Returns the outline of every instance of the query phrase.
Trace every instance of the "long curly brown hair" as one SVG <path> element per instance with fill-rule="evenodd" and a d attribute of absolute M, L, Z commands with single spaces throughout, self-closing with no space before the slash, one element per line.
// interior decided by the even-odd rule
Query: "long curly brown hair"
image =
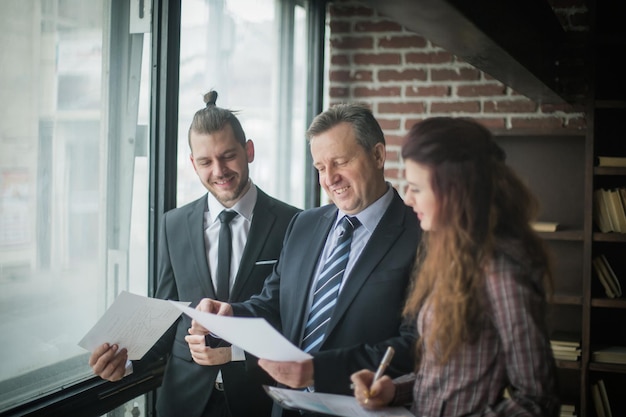
<path fill-rule="evenodd" d="M 421 335 L 417 345 L 419 359 L 422 346 L 436 353 L 436 358 L 443 364 L 464 344 L 476 340 L 487 310 L 484 304 L 485 272 L 497 249 L 497 242 L 503 240 L 516 240 L 524 247 L 526 261 L 546 271 L 544 281 L 546 293 L 551 290 L 550 263 L 547 251 L 542 240 L 532 229 L 530 223 L 538 213 L 539 203 L 524 183 L 505 162 L 505 154 L 485 127 L 468 118 L 432 117 L 414 125 L 406 137 L 402 149 L 402 159 L 413 161 L 429 169 L 431 174 L 431 187 L 439 206 L 434 219 L 435 229 L 424 233 L 415 264 L 413 283 L 403 311 L 405 316 L 415 318 L 426 301 L 432 309 L 433 321 L 427 336 Z"/>

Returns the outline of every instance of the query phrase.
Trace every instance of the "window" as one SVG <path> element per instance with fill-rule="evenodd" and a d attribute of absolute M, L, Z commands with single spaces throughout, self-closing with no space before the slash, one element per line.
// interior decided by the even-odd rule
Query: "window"
<path fill-rule="evenodd" d="M 182 4 L 180 63 L 177 206 L 197 199 L 206 192 L 196 175 L 189 159 L 190 152 L 187 140 L 188 130 L 195 112 L 203 106 L 203 94 L 214 88 L 219 93 L 217 106 L 235 110 L 249 139 L 255 143 L 255 160 L 250 166 L 250 175 L 255 184 L 271 195 L 300 207 L 304 207 L 305 159 L 308 151 L 304 134 L 306 129 L 306 15 L 304 7 L 296 5 L 292 1 L 276 0 L 185 0 Z"/>
<path fill-rule="evenodd" d="M 87 353 L 77 343 L 122 289 L 146 295 L 148 286 L 147 256 L 149 76 L 150 36 L 144 33 L 138 18 L 131 35 L 129 2 L 98 0 L 10 0 L 4 2 L 0 20 L 0 47 L 5 58 L 0 68 L 0 96 L 4 105 L 0 117 L 0 329 L 3 339 L 0 349 L 0 411 L 92 376 Z M 144 19 L 149 30 L 150 15 Z"/>

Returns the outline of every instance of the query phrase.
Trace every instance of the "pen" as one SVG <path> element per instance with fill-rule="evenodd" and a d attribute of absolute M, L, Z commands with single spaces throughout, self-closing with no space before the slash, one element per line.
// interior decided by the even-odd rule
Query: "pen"
<path fill-rule="evenodd" d="M 392 359 L 395 352 L 393 348 L 389 346 L 386 351 L 376 372 L 373 379 L 372 384 L 377 381 L 380 377 L 382 377 L 386 369 L 390 363 Z"/>

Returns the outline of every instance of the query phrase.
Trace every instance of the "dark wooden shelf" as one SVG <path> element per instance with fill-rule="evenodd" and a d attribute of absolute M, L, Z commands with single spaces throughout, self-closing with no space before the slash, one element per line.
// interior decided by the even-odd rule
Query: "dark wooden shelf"
<path fill-rule="evenodd" d="M 622 175 L 626 176 L 626 167 L 594 167 L 594 175 L 615 176 L 622 176 Z"/>
<path fill-rule="evenodd" d="M 574 305 L 578 306 L 582 305 L 582 296 L 578 295 L 572 295 L 554 294 L 551 300 L 551 304 L 556 305 Z"/>
<path fill-rule="evenodd" d="M 579 370 L 581 369 L 581 365 L 580 361 L 572 361 L 566 360 L 556 359 L 556 364 L 558 368 L 565 369 L 570 369 Z"/>
<path fill-rule="evenodd" d="M 599 362 L 590 362 L 589 366 L 589 370 L 596 371 L 626 374 L 626 364 L 619 364 Z"/>
<path fill-rule="evenodd" d="M 591 306 L 594 307 L 607 308 L 626 309 L 626 299 L 622 298 L 593 298 L 591 301 Z"/>
<path fill-rule="evenodd" d="M 564 231 L 548 232 L 538 232 L 539 236 L 546 240 L 554 240 L 577 241 L 582 241 L 584 237 L 582 230 L 562 230 Z"/>
<path fill-rule="evenodd" d="M 622 243 L 626 242 L 626 233 L 617 233 L 615 232 L 607 233 L 593 232 L 593 241 L 596 242 L 622 242 Z"/>

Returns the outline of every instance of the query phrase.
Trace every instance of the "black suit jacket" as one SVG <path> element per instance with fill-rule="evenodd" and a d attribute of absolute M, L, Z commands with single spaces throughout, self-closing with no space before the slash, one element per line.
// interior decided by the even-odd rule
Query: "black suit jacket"
<path fill-rule="evenodd" d="M 219 366 L 201 366 L 192 361 L 188 345 L 184 339 L 191 325 L 190 317 L 183 315 L 142 360 L 132 364 L 137 371 L 157 358 L 169 355 L 162 384 L 157 397 L 157 409 L 159 417 L 189 417 L 200 416 L 214 390 L 214 384 L 218 371 L 222 371 L 225 394 L 233 417 L 268 416 L 272 405 L 271 399 L 263 390 L 261 384 L 270 384 L 274 381 L 257 365 L 257 359 L 246 354 L 246 362 L 232 362 Z M 203 216 L 207 200 L 205 196 L 182 207 L 171 210 L 165 214 L 160 228 L 159 245 L 157 298 L 188 301 L 194 306 L 203 298 L 216 298 L 207 263 L 203 230 Z M 243 301 L 260 292 L 280 253 L 285 232 L 290 220 L 299 210 L 269 196 L 257 188 L 258 194 L 248 238 L 231 293 L 231 301 Z"/>
<path fill-rule="evenodd" d="M 414 348 L 416 337 L 414 322 L 405 322 L 401 315 L 421 232 L 415 215 L 394 190 L 394 197 L 356 263 L 341 292 L 319 352 L 314 354 L 315 391 L 351 395 L 349 375 L 363 368 L 376 369 L 387 347 L 392 345 L 396 352 L 387 373 L 394 377 L 413 371 L 414 362 Z M 235 316 L 262 316 L 298 347 L 303 335 L 307 312 L 306 307 L 316 265 L 338 210 L 333 204 L 323 207 L 303 211 L 294 217 L 287 232 L 278 264 L 266 282 L 262 293 L 246 302 L 233 304 Z M 272 416 L 290 415 L 276 404 Z"/>

